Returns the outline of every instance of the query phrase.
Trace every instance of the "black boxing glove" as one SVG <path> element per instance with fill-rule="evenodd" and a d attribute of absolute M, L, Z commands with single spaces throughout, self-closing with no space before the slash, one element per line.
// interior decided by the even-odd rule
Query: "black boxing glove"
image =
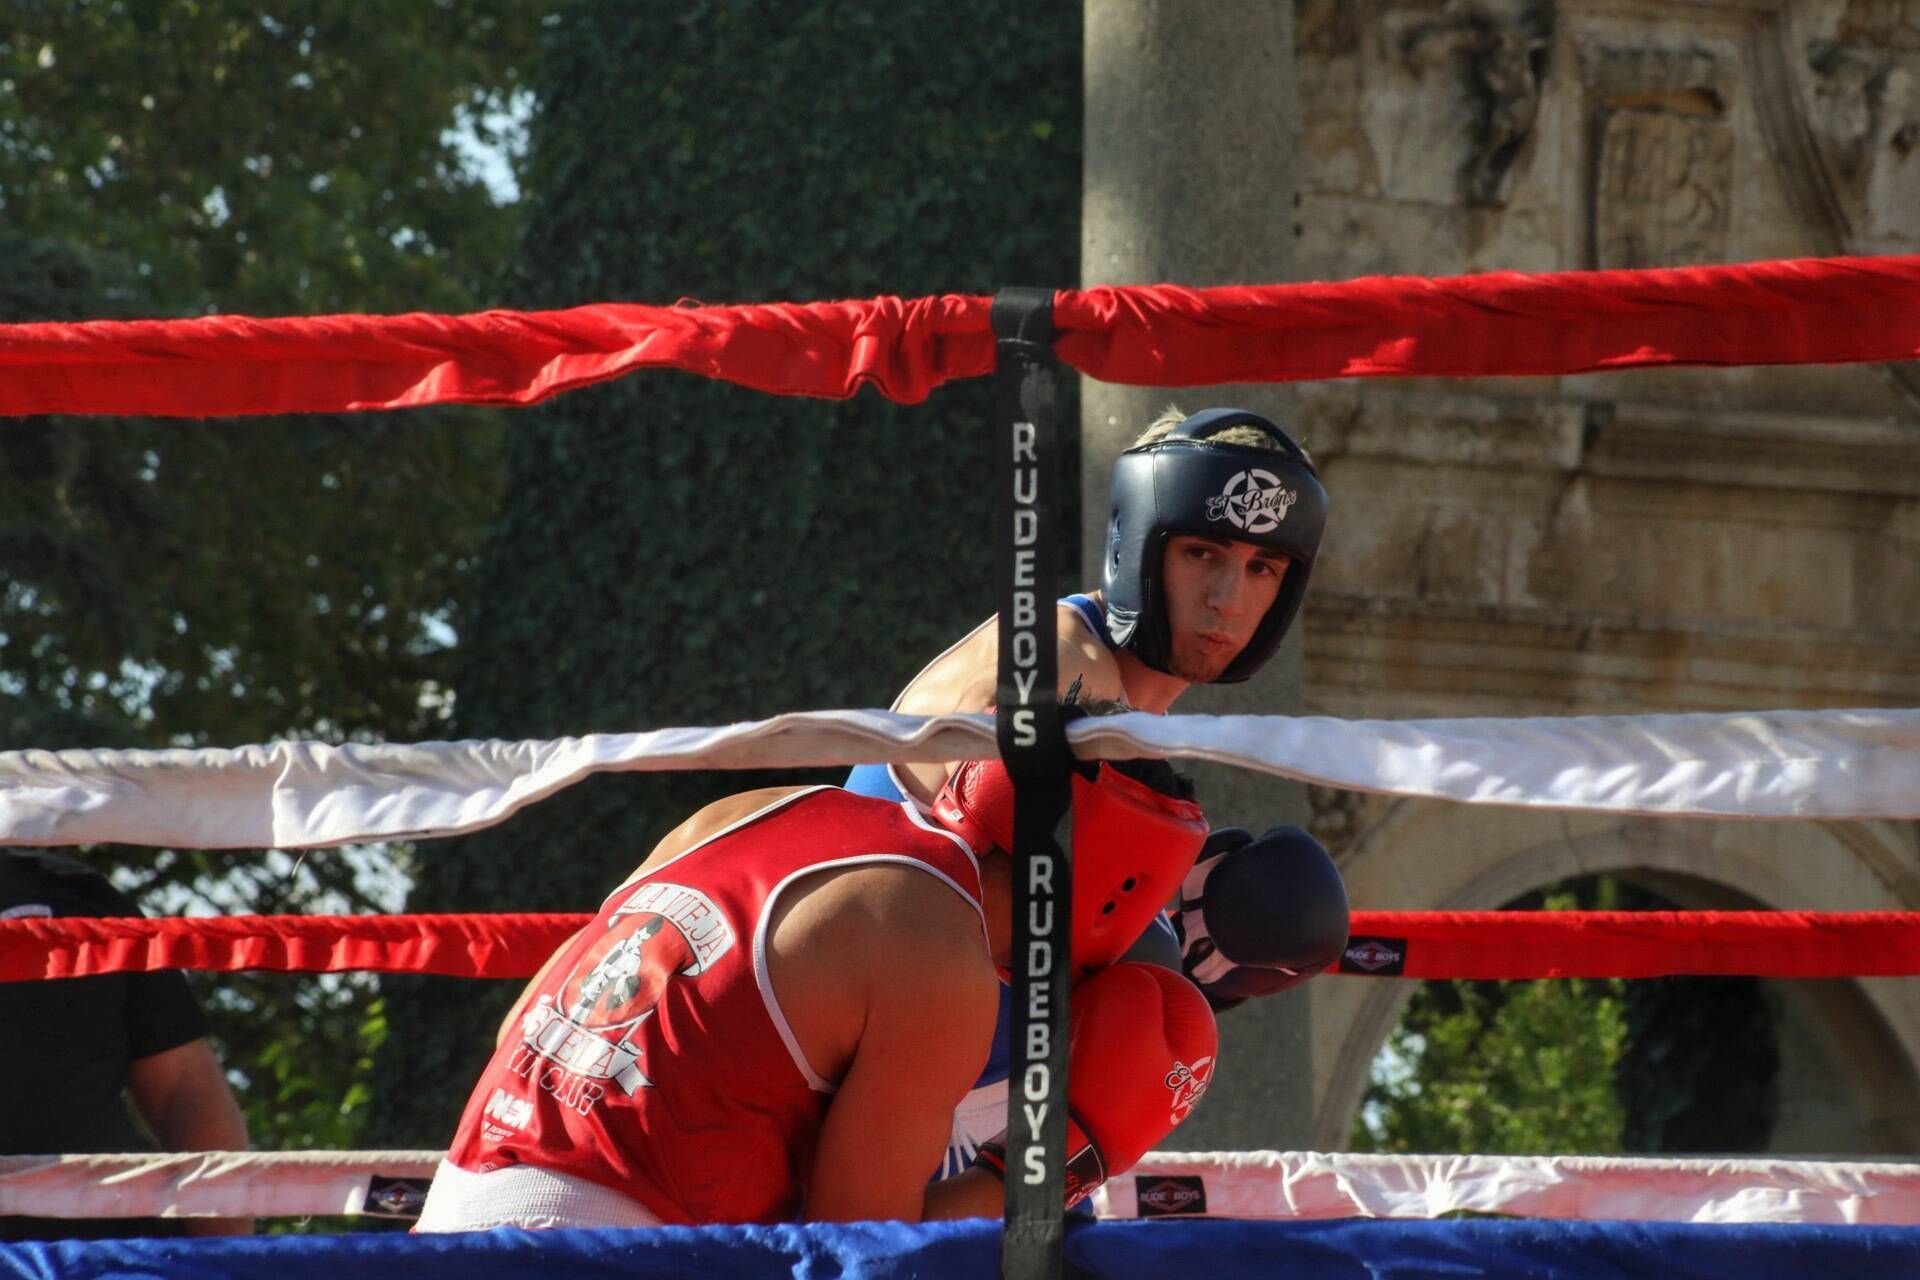
<path fill-rule="evenodd" d="M 1343 882 L 1324 846 L 1299 827 L 1276 826 L 1256 838 L 1242 828 L 1221 828 L 1211 833 L 1183 886 L 1174 920 L 1181 941 L 1184 970 L 1218 1012 L 1254 997 L 1284 991 L 1335 963 L 1346 945 L 1350 910 Z"/>

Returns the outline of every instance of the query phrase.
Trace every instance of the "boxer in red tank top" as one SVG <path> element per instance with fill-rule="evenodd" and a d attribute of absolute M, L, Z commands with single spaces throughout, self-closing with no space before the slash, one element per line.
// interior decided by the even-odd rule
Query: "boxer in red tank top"
<path fill-rule="evenodd" d="M 995 984 L 982 917 L 980 871 L 966 844 L 900 806 L 820 789 L 744 796 L 708 819 L 716 833 L 676 851 L 673 841 L 613 895 L 532 986 L 475 1089 L 448 1160 L 475 1174 L 527 1163 L 619 1190 L 666 1223 L 780 1221 L 797 1215 L 833 1095 L 851 1057 L 850 1028 L 838 1027 L 826 969 L 793 974 L 773 945 L 784 933 L 789 949 L 827 933 L 833 936 L 833 985 L 850 982 L 896 923 L 881 916 L 861 920 L 874 934 L 821 919 L 819 895 L 849 899 L 854 912 L 880 898 L 931 936 L 919 961 L 895 960 L 942 985 L 939 1016 L 966 1032 L 975 1021 L 990 1027 Z M 895 1030 L 943 1057 L 951 1038 L 910 1023 Z M 976 1041 L 984 1060 L 985 1035 L 975 1028 L 959 1042 Z"/>
<path fill-rule="evenodd" d="M 997 1216 L 1002 1194 L 993 1163 L 929 1188 L 950 1136 L 953 1111 L 986 1060 L 1011 944 L 1010 860 L 995 848 L 1006 787 L 997 761 L 965 767 L 951 822 L 835 788 L 769 789 L 717 801 L 674 830 L 527 987 L 470 1099 L 421 1219 L 421 1231 L 515 1226 L 676 1224 Z M 1192 1107 L 1212 1066 L 1214 1025 L 1203 996 L 1179 975 L 1126 963 L 1082 983 L 1071 1006 L 1070 1110 L 1096 1174 L 1077 1181 L 1078 1195 L 1128 1166 Z M 1105 764 L 1087 767 L 1075 808 L 1108 815 L 1094 844 L 1140 830 L 1177 885 L 1206 834 L 1197 809 Z"/>

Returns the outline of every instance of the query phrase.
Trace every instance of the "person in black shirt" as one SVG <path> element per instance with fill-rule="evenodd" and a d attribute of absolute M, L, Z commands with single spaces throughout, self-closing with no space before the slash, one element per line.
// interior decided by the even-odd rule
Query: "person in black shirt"
<path fill-rule="evenodd" d="M 243 1116 L 212 1050 L 201 1012 L 180 971 L 120 973 L 80 978 L 0 983 L 0 1027 L 7 1028 L 7 1052 L 0 1056 L 0 1154 L 79 1154 L 130 1152 L 160 1147 L 170 1151 L 246 1150 L 249 1144 Z M 142 914 L 98 872 L 68 857 L 35 851 L 0 849 L 0 919 L 31 917 L 124 917 Z M 252 1229 L 248 1219 L 42 1219 L 0 1215 L 0 1240 L 172 1234 L 244 1234 Z M 129 1099 L 154 1139 L 142 1135 L 126 1104 Z"/>

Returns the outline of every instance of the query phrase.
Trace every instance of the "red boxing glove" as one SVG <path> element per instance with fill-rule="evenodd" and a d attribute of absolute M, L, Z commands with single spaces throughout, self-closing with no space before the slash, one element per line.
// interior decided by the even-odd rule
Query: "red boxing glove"
<path fill-rule="evenodd" d="M 1066 1206 L 1072 1208 L 1112 1175 L 1126 1172 L 1185 1119 L 1209 1085 L 1219 1042 L 1213 1012 L 1199 989 L 1183 976 L 1155 965 L 1123 961 L 1091 975 L 1072 990 L 1070 1021 Z M 975 1163 L 1005 1178 L 1005 1133 L 981 1146 Z"/>

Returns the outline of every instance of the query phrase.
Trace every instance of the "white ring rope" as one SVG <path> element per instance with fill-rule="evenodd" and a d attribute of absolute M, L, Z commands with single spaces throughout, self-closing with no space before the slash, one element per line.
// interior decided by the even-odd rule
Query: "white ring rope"
<path fill-rule="evenodd" d="M 1710 1223 L 1765 1222 L 1905 1225 L 1920 1223 L 1920 1164 L 1768 1158 L 1654 1158 L 1573 1156 L 1398 1155 L 1267 1151 L 1240 1153 L 1149 1153 L 1130 1173 L 1112 1179 L 1095 1193 L 1100 1217 L 1140 1217 L 1141 1200 L 1164 1211 L 1190 1196 L 1191 1186 L 1164 1185 L 1166 1174 L 1199 1179 L 1209 1216 L 1245 1219 L 1316 1219 L 1354 1217 L 1425 1219 L 1460 1210 L 1551 1219 L 1666 1221 Z"/>
<path fill-rule="evenodd" d="M 1700 1222 L 1779 1222 L 1905 1225 L 1920 1223 L 1920 1164 L 1821 1160 L 1543 1156 L 1325 1154 L 1271 1151 L 1240 1153 L 1150 1153 L 1129 1173 L 1115 1177 L 1096 1193 L 1094 1207 L 1102 1218 L 1131 1218 L 1147 1212 L 1205 1212 L 1208 1216 L 1266 1220 L 1350 1217 L 1425 1219 L 1458 1210 L 1558 1219 Z M 0 1157 L 0 1213 L 45 1217 L 274 1217 L 392 1212 L 402 1205 L 382 1202 L 374 1179 L 410 1181 L 414 1197 L 437 1168 L 439 1151 L 215 1153 Z"/>
<path fill-rule="evenodd" d="M 305 1151 L 276 1153 L 208 1152 L 41 1156 L 0 1156 L 0 1214 L 55 1218 L 170 1217 L 258 1217 L 357 1214 L 369 1211 L 368 1194 L 374 1179 L 404 1179 L 426 1184 L 443 1155 L 436 1151 L 335 1152 Z"/>
<path fill-rule="evenodd" d="M 544 740 L 332 746 L 304 741 L 223 750 L 0 752 L 0 844 L 120 843 L 207 848 L 306 848 L 362 841 L 454 835 L 496 824 L 524 806 L 597 772 L 844 765 L 867 761 L 953 760 L 997 755 L 991 719 L 981 715 L 910 716 L 878 711 L 821 711 L 732 725 Z M 1612 717 L 1351 721 L 1320 717 L 1123 715 L 1076 723 L 1067 734 L 1082 756 L 1112 758 L 1143 754 L 1208 760 L 1345 789 L 1484 804 L 1666 816 L 1759 819 L 1920 819 L 1920 710 L 1846 710 Z"/>

